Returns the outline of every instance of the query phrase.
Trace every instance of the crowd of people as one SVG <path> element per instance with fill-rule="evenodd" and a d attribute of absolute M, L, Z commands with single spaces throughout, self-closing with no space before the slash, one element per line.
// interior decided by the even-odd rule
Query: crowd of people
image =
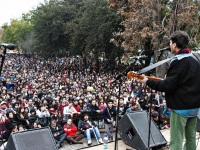
<path fill-rule="evenodd" d="M 83 63 L 82 59 L 77 57 L 68 57 L 44 60 L 36 57 L 31 58 L 24 55 L 8 54 L 3 67 L 0 79 L 1 83 L 0 92 L 0 125 L 1 136 L 7 140 L 12 132 L 19 132 L 24 130 L 44 127 L 49 126 L 51 130 L 58 147 L 62 147 L 64 139 L 73 144 L 82 144 L 81 140 L 86 136 L 89 146 L 92 142 L 91 137 L 96 136 L 99 143 L 103 143 L 99 129 L 101 128 L 96 119 L 100 117 L 101 122 L 108 136 L 109 140 L 113 140 L 113 126 L 114 128 L 117 112 L 117 106 L 119 100 L 119 119 L 121 119 L 125 114 L 130 112 L 144 110 L 149 112 L 150 104 L 152 101 L 152 108 L 151 108 L 153 120 L 159 129 L 164 129 L 169 128 L 170 118 L 170 109 L 167 108 L 165 98 L 165 94 L 158 91 L 152 90 L 148 87 L 141 84 L 137 78 L 129 79 L 125 76 L 122 81 L 122 85 L 120 90 L 118 83 L 112 82 L 119 73 L 126 68 L 126 65 L 118 63 L 113 73 L 110 70 L 110 66 L 108 61 L 101 62 L 99 73 L 98 72 L 92 61 L 87 60 L 87 65 Z"/>

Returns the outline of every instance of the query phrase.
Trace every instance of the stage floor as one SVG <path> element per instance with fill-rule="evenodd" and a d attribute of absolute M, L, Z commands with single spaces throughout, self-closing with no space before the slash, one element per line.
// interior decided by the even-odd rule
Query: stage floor
<path fill-rule="evenodd" d="M 61 149 L 60 147 L 60 150 L 64 150 L 68 149 L 73 150 L 77 149 L 90 150 L 101 150 L 103 149 L 103 145 L 100 145 L 94 146 L 98 143 L 96 143 L 94 138 L 93 140 L 93 146 L 89 147 L 87 147 L 87 142 L 85 137 L 83 140 L 84 144 L 83 145 L 81 144 L 69 145 L 65 140 L 64 145 Z M 119 140 L 118 143 L 118 150 L 123 150 L 130 149 L 134 150 L 133 148 L 128 146 L 121 140 Z M 170 129 L 165 129 L 167 130 L 161 130 L 162 135 L 164 136 L 168 143 L 170 139 Z M 114 150 L 115 143 L 113 142 L 112 142 L 108 144 L 108 150 Z M 200 150 L 200 141 L 198 142 L 199 132 L 198 134 L 197 132 L 197 139 L 198 147 L 197 145 L 197 150 Z M 164 147 L 159 150 L 168 150 L 168 148 Z M 84 145 L 86 148 L 81 147 Z M 103 136 L 105 134 L 102 134 L 102 138 Z"/>

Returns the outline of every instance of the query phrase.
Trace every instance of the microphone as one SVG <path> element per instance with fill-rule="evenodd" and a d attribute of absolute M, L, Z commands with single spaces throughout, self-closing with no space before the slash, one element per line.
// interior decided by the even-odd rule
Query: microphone
<path fill-rule="evenodd" d="M 14 50 L 15 49 L 15 45 L 13 44 L 8 44 L 2 43 L 1 46 L 3 46 L 6 50 L 6 48 L 10 50 Z"/>
<path fill-rule="evenodd" d="M 166 50 L 172 51 L 171 50 L 171 48 L 169 47 L 167 47 L 162 49 L 156 50 L 159 52 Z"/>

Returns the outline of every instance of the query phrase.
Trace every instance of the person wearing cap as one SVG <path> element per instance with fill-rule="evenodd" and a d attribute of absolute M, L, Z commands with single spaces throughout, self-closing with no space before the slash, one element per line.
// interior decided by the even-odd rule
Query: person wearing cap
<path fill-rule="evenodd" d="M 128 113 L 140 110 L 140 109 L 137 108 L 137 106 L 136 102 L 132 101 L 131 103 L 132 107 L 127 109 L 126 112 L 127 113 Z"/>
<path fill-rule="evenodd" d="M 6 103 L 7 102 L 3 101 L 2 100 L 0 110 L 1 114 L 5 115 L 6 113 L 7 108 Z"/>
<path fill-rule="evenodd" d="M 113 105 L 113 100 L 109 99 L 107 102 L 107 107 L 105 108 L 104 109 L 102 113 L 102 118 L 104 119 L 105 127 L 106 134 L 108 135 L 108 139 L 112 141 L 113 139 L 113 124 L 116 119 L 116 116 L 117 112 L 114 106 Z"/>
<path fill-rule="evenodd" d="M 81 132 L 83 132 L 85 137 L 87 137 L 88 145 L 92 144 L 91 136 L 92 137 L 94 137 L 94 134 L 96 134 L 97 140 L 101 143 L 103 143 L 101 135 L 98 128 L 97 127 L 94 122 L 94 121 L 89 120 L 89 118 L 88 114 L 84 114 L 84 119 L 81 123 Z"/>

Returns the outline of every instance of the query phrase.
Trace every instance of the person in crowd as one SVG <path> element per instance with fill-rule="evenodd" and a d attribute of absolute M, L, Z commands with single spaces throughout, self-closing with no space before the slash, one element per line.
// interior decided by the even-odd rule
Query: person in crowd
<path fill-rule="evenodd" d="M 39 107 L 39 108 L 36 112 L 36 113 L 39 117 L 40 124 L 44 127 L 45 126 L 47 126 L 48 122 L 48 117 L 50 117 L 50 114 L 48 110 L 45 106 L 46 105 L 41 104 Z"/>
<path fill-rule="evenodd" d="M 87 137 L 88 145 L 92 144 L 92 142 L 91 137 L 96 135 L 93 134 L 96 134 L 97 140 L 101 143 L 103 143 L 102 138 L 100 134 L 99 129 L 98 129 L 93 121 L 89 120 L 89 118 L 88 114 L 84 114 L 84 119 L 81 123 L 81 130 L 84 134 L 85 137 Z"/>
<path fill-rule="evenodd" d="M 28 107 L 29 111 L 33 108 L 34 104 L 33 106 L 33 100 L 32 99 L 28 99 Z"/>
<path fill-rule="evenodd" d="M 126 113 L 128 113 L 140 110 L 140 109 L 137 108 L 137 106 L 136 102 L 132 101 L 131 105 L 133 106 L 129 108 L 126 110 Z"/>
<path fill-rule="evenodd" d="M 33 128 L 41 128 L 42 127 L 39 121 L 35 121 L 33 125 Z"/>
<path fill-rule="evenodd" d="M 55 120 L 52 120 L 51 123 L 50 128 L 54 138 L 56 142 L 58 148 L 62 147 L 63 146 L 63 142 L 65 139 L 67 135 L 64 131 L 61 125 L 57 124 Z"/>
<path fill-rule="evenodd" d="M 80 112 L 80 106 L 78 104 L 78 99 L 76 97 L 73 102 L 74 103 L 73 106 L 75 108 L 77 112 Z"/>
<path fill-rule="evenodd" d="M 18 131 L 20 132 L 25 130 L 22 124 L 21 123 L 18 127 Z"/>
<path fill-rule="evenodd" d="M 99 111 L 100 109 L 102 113 L 104 109 L 105 108 L 104 103 L 105 102 L 100 102 Z"/>
<path fill-rule="evenodd" d="M 147 110 L 148 112 L 148 99 L 147 94 L 146 96 L 144 92 L 143 94 L 139 100 L 140 105 L 142 109 L 143 110 Z"/>
<path fill-rule="evenodd" d="M 0 113 L 3 115 L 5 115 L 7 110 L 6 102 L 4 101 L 1 102 Z"/>
<path fill-rule="evenodd" d="M 20 106 L 25 106 L 25 104 L 22 100 L 22 98 L 21 94 L 17 94 L 16 98 L 16 102 L 17 100 L 19 102 Z"/>
<path fill-rule="evenodd" d="M 69 105 L 64 107 L 63 113 L 64 117 L 65 118 L 63 118 L 66 123 L 69 118 L 70 115 L 70 118 L 73 118 L 73 115 L 81 112 L 77 112 L 75 108 L 73 106 L 73 102 L 71 101 L 69 101 Z"/>
<path fill-rule="evenodd" d="M 105 108 L 104 109 L 102 113 L 102 118 L 104 119 L 106 134 L 108 135 L 108 139 L 112 141 L 113 141 L 113 124 L 116 119 L 116 116 L 117 112 L 114 106 L 113 105 L 113 100 L 108 100 L 107 103 L 107 107 Z"/>
<path fill-rule="evenodd" d="M 34 108 L 33 107 L 30 111 L 29 121 L 31 130 L 33 127 L 34 129 L 34 123 L 39 117 L 40 116 L 36 115 L 36 112 Z"/>
<path fill-rule="evenodd" d="M 66 139 L 70 142 L 74 143 L 75 144 L 83 144 L 83 142 L 79 141 L 84 138 L 84 135 L 82 134 L 77 134 L 76 131 L 77 133 L 77 128 L 75 124 L 72 123 L 72 119 L 68 119 L 67 123 L 64 125 L 64 130 L 67 135 Z"/>
<path fill-rule="evenodd" d="M 80 111 L 82 114 L 91 112 L 91 109 L 87 106 L 87 102 L 83 102 L 83 105 L 80 109 Z"/>
<path fill-rule="evenodd" d="M 154 111 L 152 114 L 152 118 L 156 125 L 158 129 L 161 129 L 161 122 L 160 121 L 158 112 Z"/>
<path fill-rule="evenodd" d="M 66 100 L 64 98 L 61 103 L 60 103 L 58 107 L 58 111 L 60 111 L 63 116 L 63 114 L 64 107 L 68 106 L 67 105 Z"/>
<path fill-rule="evenodd" d="M 96 104 L 96 100 L 92 100 L 92 102 L 89 106 L 89 107 L 91 110 L 91 112 L 98 113 L 102 112 L 100 111 L 102 110 L 99 110 L 98 106 Z"/>
<path fill-rule="evenodd" d="M 125 103 L 124 105 L 124 99 L 122 98 L 120 98 L 119 103 L 119 119 L 121 119 L 124 115 L 125 114 L 127 109 L 128 109 L 128 107 Z"/>
<path fill-rule="evenodd" d="M 166 115 L 162 115 L 160 118 L 161 124 L 161 130 L 164 129 L 168 129 L 170 126 L 170 120 L 169 116 L 165 114 Z"/>
<path fill-rule="evenodd" d="M 10 111 L 6 113 L 6 117 L 7 115 L 8 120 L 6 120 L 6 130 L 4 134 L 3 135 L 4 139 L 6 139 L 6 141 L 7 141 L 9 137 L 16 125 L 16 124 L 13 118 L 14 117 L 13 112 L 14 111 Z"/>
<path fill-rule="evenodd" d="M 28 113 L 25 112 L 25 107 L 24 106 L 20 106 L 19 109 L 18 121 L 20 121 L 24 127 L 29 128 L 31 128 L 29 126 L 30 124 L 28 120 L 29 118 Z"/>
<path fill-rule="evenodd" d="M 155 99 L 155 95 L 153 92 L 152 96 L 151 94 L 148 102 L 149 108 L 150 110 L 150 106 L 152 102 L 152 109 L 155 111 L 157 111 L 159 108 L 160 107 L 157 99 Z"/>

